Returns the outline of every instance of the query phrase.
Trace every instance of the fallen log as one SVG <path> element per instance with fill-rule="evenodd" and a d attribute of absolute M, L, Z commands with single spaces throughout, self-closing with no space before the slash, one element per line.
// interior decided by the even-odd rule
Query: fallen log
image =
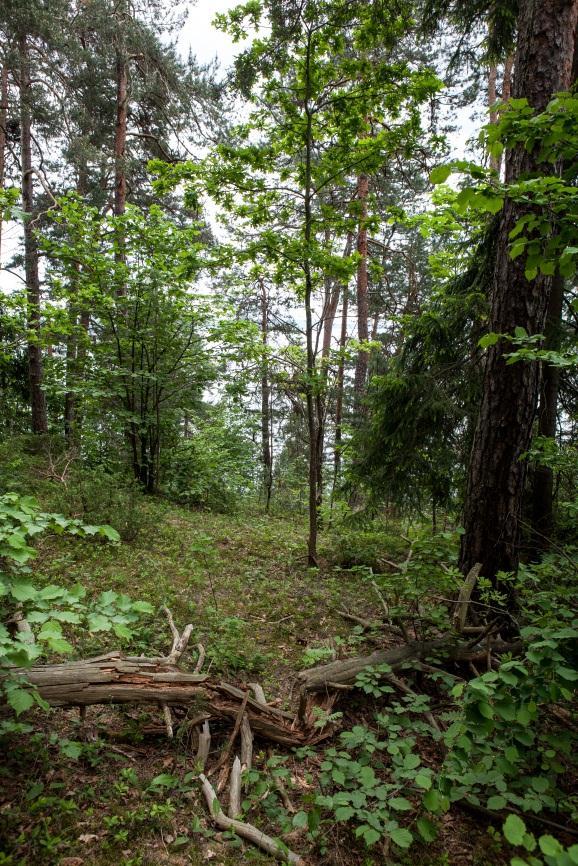
<path fill-rule="evenodd" d="M 335 661 L 300 672 L 298 676 L 304 693 L 311 692 L 330 691 L 336 688 L 342 688 L 355 682 L 356 677 L 366 668 L 387 665 L 394 671 L 411 661 L 419 661 L 433 657 L 455 662 L 468 662 L 478 657 L 481 651 L 476 649 L 476 640 L 466 644 L 456 635 L 452 633 L 430 641 L 411 641 L 404 645 L 389 649 L 378 650 L 369 655 Z M 518 653 L 523 645 L 521 641 L 509 642 L 499 640 L 492 643 L 492 653 Z"/>
<path fill-rule="evenodd" d="M 0 681 L 8 677 L 22 677 L 35 688 L 41 698 L 54 707 L 86 706 L 104 704 L 156 704 L 163 708 L 182 706 L 205 711 L 212 717 L 237 720 L 241 704 L 246 699 L 245 711 L 252 731 L 268 740 L 287 746 L 296 746 L 314 742 L 319 738 L 319 732 L 296 725 L 294 715 L 272 706 L 260 703 L 246 696 L 245 692 L 227 683 L 211 681 L 207 675 L 185 672 L 164 658 L 128 657 L 118 652 L 112 652 L 98 657 L 59 664 L 24 668 L 0 668 Z"/>

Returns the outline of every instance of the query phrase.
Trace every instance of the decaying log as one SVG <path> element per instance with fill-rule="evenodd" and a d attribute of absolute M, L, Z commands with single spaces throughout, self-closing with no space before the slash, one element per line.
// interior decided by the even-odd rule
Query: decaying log
<path fill-rule="evenodd" d="M 437 639 L 428 641 L 412 641 L 403 646 L 376 651 L 370 655 L 335 661 L 300 672 L 298 676 L 302 686 L 302 705 L 304 701 L 303 695 L 309 692 L 329 691 L 333 688 L 353 683 L 358 675 L 366 668 L 387 664 L 394 671 L 410 661 L 420 661 L 431 656 L 443 658 L 449 661 L 468 663 L 475 660 L 481 655 L 485 658 L 487 650 L 478 646 L 475 640 L 465 644 L 454 634 L 447 634 Z M 492 653 L 520 652 L 523 645 L 521 641 L 510 642 L 497 640 L 492 643 Z M 305 715 L 300 707 L 300 718 L 304 719 Z"/>
<path fill-rule="evenodd" d="M 356 678 L 365 668 L 388 664 L 394 671 L 407 661 L 425 658 L 443 649 L 447 653 L 456 640 L 452 636 L 429 641 L 413 642 L 392 649 L 378 650 L 370 655 L 335 661 L 300 672 L 298 676 L 305 691 L 313 692 L 318 691 L 324 691 L 331 687 L 328 683 L 346 685 L 354 682 Z"/>
<path fill-rule="evenodd" d="M 291 851 L 278 841 L 268 836 L 252 825 L 233 819 L 226 815 L 220 804 L 215 791 L 209 781 L 204 774 L 200 774 L 199 778 L 201 782 L 204 795 L 212 821 L 221 829 L 232 830 L 239 836 L 255 845 L 281 861 L 294 864 L 298 866 L 306 866 L 303 858 Z"/>
<path fill-rule="evenodd" d="M 260 703 L 248 697 L 247 693 L 227 683 L 210 681 L 207 675 L 188 673 L 168 662 L 166 658 L 125 657 L 118 651 L 93 658 L 60 664 L 22 668 L 0 668 L 0 681 L 8 676 L 20 676 L 27 679 L 49 705 L 57 707 L 108 704 L 141 704 L 154 703 L 160 706 L 193 706 L 212 716 L 237 720 L 242 702 L 246 699 L 245 712 L 252 731 L 265 739 L 290 747 L 315 742 L 318 738 L 318 732 L 304 729 L 295 724 L 294 715 L 275 707 Z"/>
<path fill-rule="evenodd" d="M 477 562 L 469 571 L 461 588 L 460 589 L 454 612 L 453 623 L 455 629 L 459 632 L 463 632 L 466 622 L 470 600 L 475 586 L 480 574 L 482 563 Z"/>
<path fill-rule="evenodd" d="M 201 731 L 199 734 L 198 748 L 196 758 L 196 765 L 204 772 L 207 763 L 210 751 L 211 739 L 210 728 L 208 720 L 205 720 Z"/>

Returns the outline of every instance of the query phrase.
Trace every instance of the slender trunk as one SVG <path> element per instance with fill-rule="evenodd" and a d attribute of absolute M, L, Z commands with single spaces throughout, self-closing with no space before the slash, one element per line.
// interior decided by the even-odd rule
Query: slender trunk
<path fill-rule="evenodd" d="M 88 328 L 88 312 L 84 309 L 79 311 L 78 294 L 81 269 L 78 263 L 75 268 L 75 275 L 71 281 L 68 305 L 69 333 L 66 340 L 66 380 L 67 388 L 64 404 L 64 429 L 67 446 L 71 449 L 78 450 L 80 446 L 81 418 L 78 409 L 78 398 L 75 389 L 82 380 L 85 367 L 86 351 L 86 340 Z M 86 164 L 81 164 L 78 171 L 77 190 L 78 195 L 82 197 L 86 194 L 88 184 Z"/>
<path fill-rule="evenodd" d="M 117 87 L 116 106 L 116 120 L 114 145 L 115 185 L 113 214 L 118 217 L 122 216 L 126 209 L 127 187 L 125 153 L 126 149 L 128 105 L 128 65 L 123 46 L 116 50 L 116 83 Z M 126 292 L 125 282 L 122 273 L 126 258 L 124 233 L 121 227 L 116 228 L 116 241 L 115 260 L 118 266 L 118 271 L 116 289 L 117 296 L 122 297 Z"/>
<path fill-rule="evenodd" d="M 535 553 L 547 549 L 553 529 L 553 504 L 554 475 L 551 467 L 539 465 L 534 469 L 532 496 L 532 527 L 534 531 L 533 547 Z M 537 433 L 540 437 L 554 438 L 556 434 L 559 384 L 560 380 L 560 371 L 558 367 L 545 364 L 542 371 Z M 560 275 L 556 275 L 553 280 L 550 298 L 544 348 L 551 350 L 560 349 L 561 323 L 564 289 L 564 281 Z"/>
<path fill-rule="evenodd" d="M 123 51 L 118 49 L 116 59 L 116 84 L 117 88 L 116 107 L 116 120 L 114 146 L 115 179 L 114 202 L 114 214 L 118 216 L 123 214 L 126 208 L 127 188 L 125 157 L 127 130 L 128 98 L 128 63 Z"/>
<path fill-rule="evenodd" d="M 511 95 L 512 73 L 514 62 L 514 55 L 510 54 L 506 59 L 504 66 L 503 76 L 502 91 L 501 97 L 503 101 L 509 100 Z"/>
<path fill-rule="evenodd" d="M 8 66 L 3 65 L 0 75 L 0 190 L 4 190 L 5 180 L 5 164 L 6 144 L 7 138 L 6 133 L 8 102 Z M 1 257 L 2 235 L 3 224 L 2 219 L 2 211 L 0 208 L 0 266 L 1 264 Z"/>
<path fill-rule="evenodd" d="M 38 249 L 32 223 L 34 211 L 31 122 L 31 112 L 30 108 L 31 92 L 30 72 L 27 40 L 25 34 L 19 40 L 20 88 L 21 156 L 22 182 L 22 200 L 24 216 L 24 250 L 27 299 L 28 355 L 28 370 L 29 376 L 32 432 L 36 434 L 46 433 L 48 429 L 46 401 L 45 394 L 42 388 L 43 380 L 43 370 L 42 353 L 40 342 L 41 330 L 41 297 L 39 272 Z"/>
<path fill-rule="evenodd" d="M 357 251 L 360 256 L 357 269 L 357 306 L 358 340 L 367 342 L 369 338 L 368 320 L 369 316 L 368 281 L 368 271 L 367 266 L 368 258 L 367 211 L 367 200 L 369 188 L 369 180 L 367 175 L 362 174 L 358 177 L 357 194 L 359 202 L 359 223 L 357 241 Z M 355 370 L 354 389 L 354 412 L 356 416 L 360 411 L 366 385 L 369 355 L 365 349 L 359 349 Z"/>
<path fill-rule="evenodd" d="M 263 280 L 261 278 L 260 282 L 261 324 L 261 335 L 264 352 L 262 365 L 261 388 L 261 442 L 263 473 L 263 492 L 265 504 L 265 511 L 269 511 L 272 488 L 272 450 L 271 427 L 271 389 L 269 379 L 269 368 L 267 356 L 268 336 L 268 302 L 267 291 Z"/>
<path fill-rule="evenodd" d="M 314 195 L 312 177 L 313 131 L 313 121 L 311 105 L 311 86 L 312 42 L 311 33 L 308 33 L 306 56 L 305 110 L 306 124 L 304 140 L 305 156 L 304 200 L 304 235 L 305 253 L 303 263 L 305 282 L 306 346 L 306 399 L 309 451 L 308 483 L 309 489 L 308 503 L 309 521 L 308 548 L 308 564 L 312 567 L 317 567 L 318 503 L 318 494 L 320 470 L 318 463 L 318 422 L 315 397 L 316 379 L 312 302 L 313 284 L 311 261 L 311 247 L 313 239 L 313 223 L 312 204 Z"/>
<path fill-rule="evenodd" d="M 338 482 L 341 471 L 342 431 L 345 362 L 344 355 L 347 338 L 348 306 L 348 294 L 347 287 L 344 285 L 343 294 L 342 319 L 339 347 L 340 353 L 336 384 L 335 428 L 334 451 L 334 468 L 333 497 Z"/>
<path fill-rule="evenodd" d="M 520 518 L 526 475 L 526 462 L 522 457 L 529 447 L 539 388 L 539 367 L 533 363 L 505 364 L 506 349 L 501 341 L 488 350 L 481 403 L 474 439 L 467 484 L 460 566 L 465 574 L 478 562 L 482 563 L 482 574 L 498 587 L 497 572 L 516 571 L 519 563 Z M 539 3 L 534 0 L 521 0 L 518 21 L 518 43 L 513 91 L 514 98 L 525 97 L 535 110 L 543 111 L 553 93 L 570 87 L 578 10 L 578 0 L 549 0 Z M 507 199 L 501 214 L 493 280 L 490 296 L 490 331 L 511 334 L 518 325 L 524 327 L 529 334 L 544 333 L 551 287 L 551 278 L 540 276 L 531 281 L 525 280 L 523 256 L 513 260 L 509 257 L 509 233 L 527 209 Z M 506 182 L 511 182 L 523 175 L 546 169 L 537 163 L 534 154 L 519 146 L 508 154 L 506 165 Z"/>

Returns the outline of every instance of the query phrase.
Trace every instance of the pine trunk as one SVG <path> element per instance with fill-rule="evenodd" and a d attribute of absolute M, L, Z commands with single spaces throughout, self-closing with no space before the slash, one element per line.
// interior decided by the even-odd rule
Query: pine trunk
<path fill-rule="evenodd" d="M 32 223 L 34 212 L 31 119 L 30 101 L 31 97 L 31 87 L 28 48 L 26 36 L 19 38 L 20 92 L 22 200 L 24 216 L 24 251 L 27 307 L 28 344 L 27 348 L 30 395 L 32 432 L 36 434 L 45 434 L 48 429 L 46 399 L 42 388 L 43 380 L 43 370 L 42 353 L 40 342 L 41 330 L 41 297 L 39 272 L 38 249 Z"/>
<path fill-rule="evenodd" d="M 526 475 L 526 462 L 522 457 L 530 443 L 539 389 L 539 370 L 537 364 L 520 363 L 507 366 L 505 360 L 506 347 L 500 342 L 488 350 L 480 411 L 475 433 L 467 484 L 460 566 L 465 574 L 478 562 L 482 563 L 482 574 L 496 584 L 498 571 L 516 571 L 519 563 L 520 519 Z M 539 3 L 534 0 L 521 0 L 518 22 L 518 43 L 513 90 L 514 98 L 525 97 L 535 110 L 543 111 L 553 93 L 570 87 L 578 8 L 578 0 L 549 0 Z M 490 331 L 511 334 L 517 326 L 524 327 L 529 334 L 544 333 L 552 279 L 540 276 L 531 281 L 525 280 L 523 256 L 513 260 L 509 257 L 509 233 L 525 211 L 522 206 L 506 199 L 500 220 L 495 267 L 490 296 Z M 534 154 L 520 147 L 509 153 L 506 164 L 506 181 L 511 182 L 523 175 L 545 169 L 535 161 Z"/>
<path fill-rule="evenodd" d="M 532 514 L 533 548 L 536 553 L 547 549 L 553 529 L 553 504 L 554 475 L 551 467 L 539 465 L 534 469 L 532 491 Z M 560 378 L 560 368 L 544 364 L 542 374 L 537 432 L 540 437 L 555 438 L 557 425 L 558 395 Z M 557 274 L 553 279 L 549 306 L 544 348 L 551 350 L 559 349 L 564 288 L 563 278 Z"/>
<path fill-rule="evenodd" d="M 358 340 L 366 342 L 369 338 L 369 324 L 368 271 L 367 267 L 368 257 L 367 210 L 367 200 L 369 188 L 369 180 L 367 175 L 363 174 L 358 177 L 357 192 L 360 211 L 357 241 L 357 251 L 360 256 L 357 271 L 357 306 Z M 355 370 L 354 389 L 354 413 L 359 413 L 366 386 L 369 356 L 366 350 L 360 349 L 358 353 Z"/>
<path fill-rule="evenodd" d="M 6 133 L 8 102 L 8 69 L 7 65 L 3 65 L 0 75 L 0 190 L 4 190 L 5 180 L 5 161 L 7 137 Z M 0 266 L 1 264 L 2 231 L 3 227 L 2 212 L 0 208 Z"/>
<path fill-rule="evenodd" d="M 266 355 L 268 342 L 268 302 L 267 291 L 262 279 L 260 285 L 261 294 L 260 298 L 261 306 L 261 338 L 265 353 L 263 360 L 261 382 L 261 443 L 263 474 L 263 493 L 266 511 L 269 510 L 271 497 L 273 476 L 272 471 L 271 411 L 271 391 L 268 360 Z"/>

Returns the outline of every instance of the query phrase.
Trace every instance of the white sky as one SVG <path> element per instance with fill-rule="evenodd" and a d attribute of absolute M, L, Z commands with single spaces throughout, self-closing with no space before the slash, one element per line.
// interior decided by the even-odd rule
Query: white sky
<path fill-rule="evenodd" d="M 216 57 L 223 69 L 230 66 L 235 56 L 242 48 L 241 43 L 234 44 L 229 36 L 214 28 L 211 22 L 216 14 L 225 12 L 239 4 L 240 0 L 198 0 L 194 5 L 190 5 L 187 19 L 178 40 L 178 44 L 184 55 L 188 53 L 189 48 L 201 63 L 212 61 Z"/>

